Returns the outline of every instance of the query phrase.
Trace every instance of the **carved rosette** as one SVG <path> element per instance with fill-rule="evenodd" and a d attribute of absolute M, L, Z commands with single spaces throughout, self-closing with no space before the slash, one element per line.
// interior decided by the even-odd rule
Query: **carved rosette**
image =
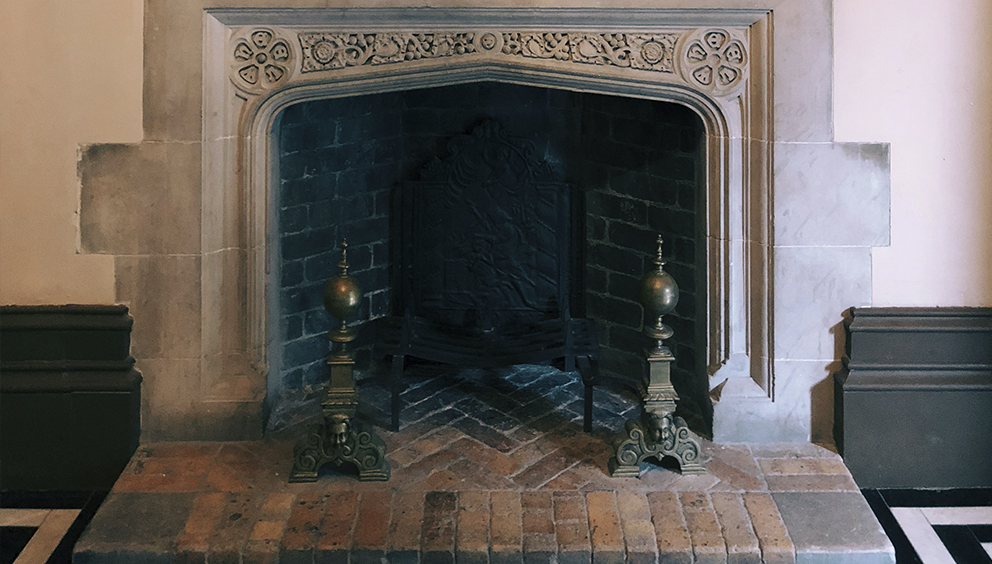
<path fill-rule="evenodd" d="M 479 31 L 459 33 L 369 33 L 301 32 L 298 37 L 302 51 L 301 72 L 304 73 L 366 65 L 376 65 L 434 58 L 487 54 L 564 61 L 588 64 L 606 65 L 668 73 L 674 73 L 674 53 L 679 34 L 572 33 L 552 32 L 505 32 Z"/>
<path fill-rule="evenodd" d="M 231 81 L 240 89 L 251 94 L 259 94 L 279 87 L 287 83 L 292 73 L 293 50 L 287 41 L 278 37 L 273 29 L 267 28 L 254 28 L 235 35 L 232 41 Z"/>
<path fill-rule="evenodd" d="M 705 29 L 692 32 L 684 37 L 678 46 L 679 52 L 678 60 L 681 74 L 684 80 L 695 87 L 719 97 L 733 97 L 745 83 L 748 75 L 748 58 L 744 40 L 731 31 L 722 29 Z"/>

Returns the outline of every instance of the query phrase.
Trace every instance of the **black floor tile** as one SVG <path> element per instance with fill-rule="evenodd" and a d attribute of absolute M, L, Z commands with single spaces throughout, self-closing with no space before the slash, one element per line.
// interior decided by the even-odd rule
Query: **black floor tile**
<path fill-rule="evenodd" d="M 37 529 L 36 527 L 0 527 L 0 564 L 12 564 L 16 558 L 27 544 Z"/>
<path fill-rule="evenodd" d="M 961 489 L 878 489 L 889 507 L 965 507 L 992 506 L 992 488 L 965 488 Z"/>
<path fill-rule="evenodd" d="M 978 540 L 983 543 L 992 543 L 992 525 L 971 525 L 970 527 Z"/>
<path fill-rule="evenodd" d="M 862 493 L 895 548 L 897 564 L 920 564 L 921 560 L 891 512 L 890 508 L 897 507 L 981 507 L 992 506 L 992 488 L 968 488 L 964 489 L 864 489 Z M 933 527 L 938 536 L 958 564 L 992 564 L 992 560 L 981 546 L 981 542 L 992 542 L 992 525 L 968 525 L 954 526 L 938 525 Z"/>
<path fill-rule="evenodd" d="M 969 526 L 933 526 L 935 531 L 956 562 L 960 564 L 992 564 L 992 560 L 983 548 Z"/>

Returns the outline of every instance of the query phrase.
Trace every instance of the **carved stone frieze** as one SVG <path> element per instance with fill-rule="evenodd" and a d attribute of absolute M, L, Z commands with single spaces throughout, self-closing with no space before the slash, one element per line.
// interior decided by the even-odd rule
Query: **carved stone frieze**
<path fill-rule="evenodd" d="M 461 55 L 495 49 L 496 35 L 491 33 L 480 34 L 466 33 L 369 33 L 344 33 L 300 32 L 299 37 L 302 53 L 301 72 L 305 73 L 354 66 L 383 64 L 422 59 Z"/>
<path fill-rule="evenodd" d="M 482 31 L 459 33 L 367 33 L 300 32 L 299 39 L 302 50 L 301 72 L 305 73 L 363 65 L 374 65 L 432 58 L 479 54 L 487 54 L 566 61 L 589 64 L 609 65 L 674 74 L 674 51 L 680 34 L 672 33 L 657 34 L 526 32 L 502 32 Z"/>
<path fill-rule="evenodd" d="M 274 30 L 267 28 L 253 28 L 235 36 L 232 40 L 231 80 L 240 89 L 248 93 L 257 94 L 277 88 L 287 83 L 292 73 L 293 51 L 288 41 L 277 36 Z"/>
<path fill-rule="evenodd" d="M 473 56 L 518 57 L 651 71 L 679 76 L 691 86 L 714 96 L 723 98 L 736 96 L 748 77 L 748 55 L 745 36 L 733 29 L 697 29 L 680 33 L 525 32 L 479 31 L 424 33 L 400 32 L 381 32 L 301 31 L 297 33 L 300 52 L 271 28 L 248 28 L 233 38 L 231 44 L 231 80 L 244 92 L 255 94 L 271 91 L 288 83 L 295 70 L 293 56 L 300 56 L 298 71 L 302 74 L 338 69 L 449 57 Z"/>
<path fill-rule="evenodd" d="M 744 39 L 727 29 L 699 29 L 683 37 L 679 46 L 679 63 L 681 74 L 684 80 L 695 87 L 719 97 L 735 95 L 746 81 L 748 74 L 748 57 Z"/>

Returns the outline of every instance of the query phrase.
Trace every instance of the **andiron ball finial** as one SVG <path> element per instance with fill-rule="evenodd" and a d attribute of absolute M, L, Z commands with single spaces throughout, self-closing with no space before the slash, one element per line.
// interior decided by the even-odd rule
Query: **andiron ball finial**
<path fill-rule="evenodd" d="M 355 338 L 355 332 L 347 327 L 346 320 L 352 315 L 359 305 L 363 295 L 362 290 L 357 280 L 348 274 L 347 249 L 348 245 L 346 239 L 341 243 L 342 257 L 338 265 L 340 273 L 336 276 L 329 279 L 323 291 L 323 301 L 325 308 L 329 313 L 340 321 L 339 328 L 329 331 L 329 339 L 333 342 L 342 346 Z"/>
<path fill-rule="evenodd" d="M 655 268 L 646 272 L 640 283 L 640 301 L 644 309 L 644 327 L 643 332 L 650 338 L 657 341 L 660 347 L 660 341 L 673 337 L 674 331 L 662 322 L 662 317 L 675 309 L 679 298 L 679 288 L 673 277 L 663 270 L 664 261 L 662 253 L 663 243 L 660 233 L 657 238 L 657 253 L 653 263 Z"/>

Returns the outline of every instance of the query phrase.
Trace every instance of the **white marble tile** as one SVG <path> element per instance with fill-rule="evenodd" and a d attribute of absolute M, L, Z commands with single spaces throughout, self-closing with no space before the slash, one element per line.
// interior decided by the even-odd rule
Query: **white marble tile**
<path fill-rule="evenodd" d="M 832 95 L 833 59 L 833 41 L 831 28 L 832 4 L 829 0 L 811 0 L 802 2 L 782 2 L 774 8 L 774 136 L 776 140 L 797 141 L 830 141 L 833 137 Z"/>
<path fill-rule="evenodd" d="M 832 143 L 775 143 L 775 166 L 774 232 L 775 244 L 786 246 L 883 246 L 889 243 L 890 215 L 889 152 L 886 144 Z"/>
<path fill-rule="evenodd" d="M 956 564 L 927 519 L 920 510 L 920 508 L 897 507 L 890 510 L 920 558 L 924 564 Z"/>
<path fill-rule="evenodd" d="M 0 527 L 38 527 L 44 520 L 50 510 L 44 509 L 28 509 L 4 508 L 0 510 Z"/>
<path fill-rule="evenodd" d="M 920 509 L 931 525 L 992 525 L 992 507 L 926 507 Z"/>
<path fill-rule="evenodd" d="M 774 252 L 774 359 L 811 360 L 831 360 L 840 358 L 843 342 L 842 315 L 848 308 L 865 306 L 871 304 L 871 264 L 870 249 L 862 247 L 775 247 Z"/>
<path fill-rule="evenodd" d="M 45 564 L 79 514 L 79 510 L 56 509 L 50 510 L 43 521 L 15 560 L 15 564 Z"/>

